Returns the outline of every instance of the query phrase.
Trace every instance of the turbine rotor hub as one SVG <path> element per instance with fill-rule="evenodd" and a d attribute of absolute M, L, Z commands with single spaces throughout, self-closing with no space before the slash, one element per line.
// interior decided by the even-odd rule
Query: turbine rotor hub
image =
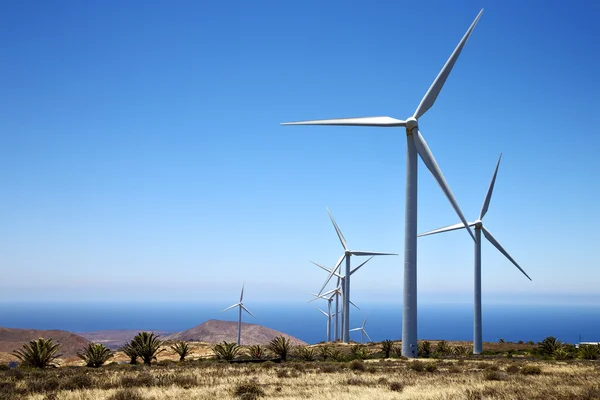
<path fill-rule="evenodd" d="M 480 229 L 481 229 L 483 225 L 481 220 L 477 220 L 476 222 L 475 220 L 475 228 Z"/>
<path fill-rule="evenodd" d="M 412 133 L 412 131 L 414 128 L 418 128 L 418 122 L 416 118 L 412 117 L 411 117 L 406 120 L 406 128 L 407 132 Z"/>

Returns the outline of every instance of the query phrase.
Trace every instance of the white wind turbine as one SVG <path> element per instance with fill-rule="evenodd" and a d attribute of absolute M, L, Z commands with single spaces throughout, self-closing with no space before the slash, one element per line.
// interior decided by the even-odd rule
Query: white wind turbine
<path fill-rule="evenodd" d="M 367 321 L 367 317 L 366 317 L 361 327 L 352 329 L 349 331 L 361 331 L 361 344 L 365 343 L 364 342 L 364 335 L 366 335 L 370 342 L 371 341 L 372 343 L 372 340 L 368 334 L 365 329 L 366 321 Z"/>
<path fill-rule="evenodd" d="M 476 221 L 469 223 L 469 227 L 474 227 L 476 240 L 474 247 L 474 325 L 473 354 L 481 354 L 482 350 L 482 319 L 481 296 L 481 232 L 485 236 L 488 241 L 495 247 L 525 275 L 530 281 L 531 279 L 512 257 L 506 251 L 500 244 L 484 226 L 482 220 L 486 214 L 490 203 L 502 154 L 501 153 L 484 201 L 479 217 Z M 457 224 L 423 233 L 417 236 L 425 236 L 464 228 L 463 223 Z"/>
<path fill-rule="evenodd" d="M 417 357 L 417 153 L 419 155 L 438 183 L 471 236 L 475 239 L 439 167 L 418 128 L 418 120 L 434 103 L 471 33 L 479 19 L 483 11 L 482 9 L 461 40 L 421 101 L 413 115 L 405 121 L 387 117 L 374 117 L 331 119 L 285 123 L 281 125 L 327 125 L 350 126 L 387 127 L 405 127 L 407 141 L 405 223 L 404 274 L 402 332 L 402 355 L 411 358 Z M 418 63 L 418 54 L 411 49 L 408 62 Z"/>
<path fill-rule="evenodd" d="M 336 302 L 335 309 L 335 335 L 335 340 L 339 339 L 339 332 L 338 315 L 340 314 L 339 305 L 339 297 L 341 296 L 343 300 L 343 290 L 344 286 L 345 278 L 336 272 L 334 270 L 333 275 L 337 276 L 337 283 L 335 288 L 328 292 L 322 295 L 310 293 L 316 297 L 321 297 L 330 293 L 334 293 Z M 373 258 L 373 255 L 365 261 L 350 271 L 350 275 L 354 274 L 360 268 Z M 333 270 L 327 268 L 322 265 L 311 261 L 315 265 L 331 274 Z M 350 304 L 360 310 L 360 308 L 349 299 Z M 342 313 L 342 320 L 343 318 L 343 311 Z M 310 301 L 314 301 L 314 299 Z"/>
<path fill-rule="evenodd" d="M 331 323 L 332 319 L 331 310 L 331 303 L 329 303 L 329 311 L 328 313 L 324 311 L 319 308 L 316 308 L 317 310 L 323 314 L 328 318 L 327 323 L 327 342 L 331 342 Z"/>
<path fill-rule="evenodd" d="M 340 266 L 344 259 L 346 259 L 344 278 L 342 288 L 343 296 L 342 319 L 342 342 L 349 343 L 350 337 L 349 339 L 350 303 L 350 276 L 352 275 L 351 266 L 351 256 L 367 256 L 390 255 L 398 255 L 393 253 L 387 253 L 367 251 L 350 250 L 342 233 L 330 212 L 327 208 L 329 216 L 338 236 L 339 239 L 344 249 L 344 253 L 331 271 L 329 276 L 325 282 L 319 293 L 323 291 L 331 278 Z M 368 260 L 355 269 L 356 270 L 364 265 Z"/>
<path fill-rule="evenodd" d="M 238 333 L 237 344 L 240 345 L 241 343 L 241 333 L 242 313 L 242 309 L 255 318 L 256 318 L 243 304 L 244 284 L 243 284 L 240 297 L 240 301 L 237 303 L 223 310 L 222 311 L 222 312 L 226 311 L 235 307 L 239 307 L 238 322 Z"/>

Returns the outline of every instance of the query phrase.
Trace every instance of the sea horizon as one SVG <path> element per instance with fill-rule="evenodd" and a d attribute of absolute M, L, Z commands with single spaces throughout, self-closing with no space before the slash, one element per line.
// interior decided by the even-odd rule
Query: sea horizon
<path fill-rule="evenodd" d="M 45 302 L 35 301 L 0 302 L 0 327 L 27 329 L 59 329 L 75 333 L 103 330 L 117 330 L 126 329 L 177 332 L 191 328 L 211 319 L 237 321 L 237 311 L 220 312 L 225 306 L 221 302 L 141 301 Z M 541 305 L 487 304 L 483 303 L 483 339 L 487 342 L 496 342 L 502 339 L 507 342 L 530 341 L 538 342 L 548 336 L 554 336 L 565 342 L 574 343 L 581 341 L 600 341 L 600 305 Z M 256 302 L 248 307 L 257 318 L 244 313 L 243 322 L 261 325 L 288 334 L 311 344 L 326 341 L 326 317 L 317 311 L 312 304 Z M 473 332 L 473 304 L 459 303 L 452 304 L 428 303 L 419 306 L 418 336 L 420 340 L 434 340 L 471 341 Z M 365 329 L 374 342 L 386 339 L 400 340 L 402 308 L 399 304 L 362 302 L 361 310 L 351 309 L 351 328 L 360 327 L 366 316 L 367 322 Z M 360 332 L 351 332 L 351 340 L 360 341 Z"/>

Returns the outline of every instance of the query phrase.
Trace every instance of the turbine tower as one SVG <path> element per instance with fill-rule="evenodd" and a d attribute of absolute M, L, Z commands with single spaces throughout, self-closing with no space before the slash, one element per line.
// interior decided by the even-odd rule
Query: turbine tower
<path fill-rule="evenodd" d="M 500 244 L 484 226 L 482 220 L 488 211 L 502 154 L 501 153 L 484 201 L 479 217 L 476 221 L 469 223 L 469 227 L 474 227 L 475 231 L 476 241 L 474 245 L 474 325 L 473 354 L 481 354 L 482 350 L 482 318 L 481 295 L 481 232 L 485 236 L 488 241 L 493 245 L 527 277 L 531 282 L 531 279 L 512 257 L 506 251 Z M 463 223 L 457 224 L 423 233 L 417 236 L 425 236 L 464 228 Z"/>
<path fill-rule="evenodd" d="M 482 14 L 483 8 L 475 19 L 426 93 L 413 115 L 406 120 L 400 120 L 389 117 L 372 117 L 319 120 L 284 123 L 281 125 L 327 125 L 350 126 L 387 127 L 406 127 L 407 155 L 405 216 L 404 261 L 403 307 L 402 328 L 402 355 L 411 358 L 417 358 L 417 153 L 434 177 L 472 238 L 475 239 L 434 157 L 419 130 L 418 120 L 434 103 L 462 50 Z M 418 62 L 416 55 L 412 54 L 410 62 Z"/>
<path fill-rule="evenodd" d="M 329 303 L 329 311 L 328 313 L 324 311 L 319 308 L 316 308 L 316 309 L 328 318 L 327 323 L 327 330 L 326 328 L 327 334 L 327 342 L 331 342 L 331 321 L 332 317 L 331 312 L 331 303 Z"/>
<path fill-rule="evenodd" d="M 398 255 L 393 253 L 387 253 L 367 251 L 350 250 L 342 233 L 330 212 L 327 208 L 329 216 L 338 236 L 339 239 L 344 249 L 344 253 L 331 271 L 319 294 L 322 292 L 343 261 L 346 260 L 344 278 L 342 286 L 343 297 L 342 318 L 342 342 L 349 343 L 350 337 L 349 339 L 350 303 L 350 276 L 352 275 L 351 266 L 351 257 L 354 256 Z M 367 260 L 354 270 L 355 271 L 369 261 Z"/>
<path fill-rule="evenodd" d="M 237 303 L 223 310 L 222 311 L 222 312 L 226 311 L 235 307 L 239 307 L 238 322 L 238 333 L 237 344 L 240 345 L 241 343 L 241 333 L 242 313 L 242 309 L 255 318 L 256 318 L 243 304 L 244 284 L 243 284 L 240 297 L 240 301 Z"/>
<path fill-rule="evenodd" d="M 361 327 L 352 329 L 349 331 L 361 331 L 361 344 L 365 343 L 364 342 L 364 335 L 366 335 L 370 342 L 371 341 L 372 343 L 372 340 L 368 334 L 365 329 L 366 321 L 367 321 L 367 317 L 366 317 Z"/>

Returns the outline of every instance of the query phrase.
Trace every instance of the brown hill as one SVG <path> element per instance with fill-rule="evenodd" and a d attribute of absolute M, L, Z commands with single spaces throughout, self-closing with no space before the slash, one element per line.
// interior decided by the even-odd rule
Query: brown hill
<path fill-rule="evenodd" d="M 62 354 L 65 357 L 73 357 L 87 345 L 88 341 L 82 337 L 66 331 L 58 330 L 43 330 L 21 329 L 6 328 L 0 327 L 0 352 L 10 353 L 14 350 L 22 348 L 22 345 L 28 342 L 40 338 L 50 339 L 61 344 L 58 354 Z"/>
<path fill-rule="evenodd" d="M 223 341 L 232 342 L 237 341 L 238 323 L 234 322 L 217 320 L 210 320 L 190 329 L 167 336 L 165 340 L 176 340 L 191 341 L 213 343 L 219 343 Z M 274 338 L 278 336 L 283 336 L 290 339 L 295 345 L 306 345 L 307 343 L 284 333 L 269 328 L 254 324 L 242 323 L 241 334 L 241 345 L 267 344 Z"/>
<path fill-rule="evenodd" d="M 77 332 L 76 334 L 90 341 L 103 344 L 112 350 L 116 350 L 137 335 L 137 334 L 143 330 L 100 330 L 102 331 L 84 332 Z M 150 331 L 162 337 L 169 334 L 171 332 L 161 331 Z"/>

